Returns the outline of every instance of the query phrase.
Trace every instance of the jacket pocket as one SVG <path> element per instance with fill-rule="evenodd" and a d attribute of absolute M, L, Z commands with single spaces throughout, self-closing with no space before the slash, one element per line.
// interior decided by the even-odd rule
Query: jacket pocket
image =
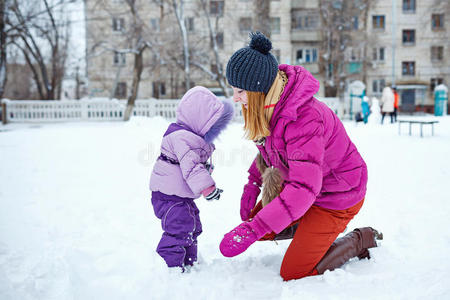
<path fill-rule="evenodd" d="M 349 191 L 359 186 L 361 181 L 362 169 L 363 168 L 359 167 L 352 170 L 338 172 L 331 170 L 330 174 L 323 178 L 322 187 L 321 192 L 344 192 Z"/>

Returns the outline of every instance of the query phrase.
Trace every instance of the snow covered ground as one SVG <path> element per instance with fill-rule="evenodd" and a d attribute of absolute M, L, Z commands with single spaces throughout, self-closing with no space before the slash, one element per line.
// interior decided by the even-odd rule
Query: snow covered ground
<path fill-rule="evenodd" d="M 152 165 L 159 152 L 159 142 L 168 122 L 160 118 L 135 118 L 126 123 L 13 124 L 0 127 L 0 299 L 288 299 L 450 299 L 450 221 L 450 198 L 447 186 L 450 182 L 450 117 L 439 118 L 434 137 L 430 137 L 430 128 L 424 127 L 425 137 L 420 139 L 417 129 L 408 137 L 406 124 L 402 135 L 398 136 L 398 125 L 367 125 L 346 123 L 346 128 L 368 164 L 369 170 L 368 194 L 362 210 L 350 224 L 348 228 L 371 225 L 383 232 L 385 237 L 379 248 L 371 250 L 372 260 L 352 260 L 341 268 L 323 275 L 284 283 L 279 275 L 280 264 L 289 242 L 258 242 L 241 255 L 232 259 L 223 257 L 217 249 L 222 236 L 239 223 L 239 201 L 248 166 L 256 151 L 253 145 L 242 138 L 242 124 L 233 124 L 222 136 L 214 156 L 216 181 L 225 191 L 221 199 L 212 203 L 197 199 L 204 230 L 199 239 L 200 263 L 188 274 L 170 273 L 155 250 L 161 234 L 160 221 L 154 217 L 147 186 Z"/>

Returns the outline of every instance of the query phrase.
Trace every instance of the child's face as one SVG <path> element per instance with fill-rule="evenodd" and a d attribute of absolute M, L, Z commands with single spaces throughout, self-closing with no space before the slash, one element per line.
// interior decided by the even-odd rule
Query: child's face
<path fill-rule="evenodd" d="M 238 102 L 242 104 L 246 109 L 247 107 L 248 100 L 246 91 L 242 89 L 234 87 L 232 87 L 233 89 L 233 101 L 237 103 Z"/>

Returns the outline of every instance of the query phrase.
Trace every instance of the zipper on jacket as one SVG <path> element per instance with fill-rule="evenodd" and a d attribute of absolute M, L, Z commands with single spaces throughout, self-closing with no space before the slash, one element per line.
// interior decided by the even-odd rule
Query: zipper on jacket
<path fill-rule="evenodd" d="M 265 137 L 255 142 L 255 143 L 258 149 L 267 165 L 267 166 L 271 167 L 272 165 L 265 147 L 266 143 L 266 139 Z"/>

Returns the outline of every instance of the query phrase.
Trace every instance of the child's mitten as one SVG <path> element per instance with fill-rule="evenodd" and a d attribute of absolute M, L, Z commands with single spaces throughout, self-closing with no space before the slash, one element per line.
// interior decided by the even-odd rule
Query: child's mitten
<path fill-rule="evenodd" d="M 222 192 L 223 192 L 223 190 L 218 188 L 214 188 L 214 190 L 213 190 L 205 196 L 205 199 L 209 201 L 214 200 L 219 200 Z"/>
<path fill-rule="evenodd" d="M 220 244 L 220 250 L 222 254 L 226 257 L 232 257 L 240 254 L 246 250 L 251 245 L 256 241 L 262 237 L 267 233 L 271 231 L 262 221 L 257 218 L 249 222 L 244 222 L 225 235 Z"/>
<path fill-rule="evenodd" d="M 260 189 L 257 185 L 252 183 L 249 183 L 244 186 L 244 190 L 241 199 L 240 215 L 242 221 L 247 221 L 250 215 L 251 210 L 254 208 L 258 197 L 260 193 Z"/>

